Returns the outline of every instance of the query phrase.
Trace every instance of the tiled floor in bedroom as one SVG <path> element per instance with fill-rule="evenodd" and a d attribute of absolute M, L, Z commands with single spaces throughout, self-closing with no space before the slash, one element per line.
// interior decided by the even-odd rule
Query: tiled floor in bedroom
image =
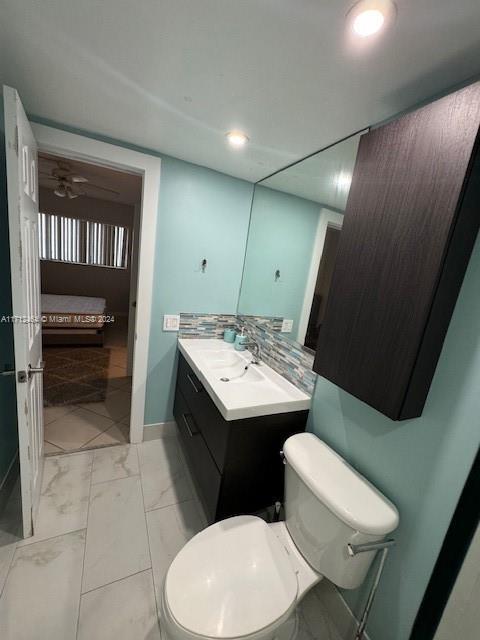
<path fill-rule="evenodd" d="M 124 318 L 120 318 L 116 324 L 108 327 L 105 332 L 105 344 L 103 348 L 90 346 L 78 347 L 44 347 L 43 352 L 45 363 L 44 385 L 46 405 L 44 409 L 44 450 L 46 455 L 56 454 L 117 444 L 126 444 L 129 440 L 131 389 L 132 380 L 127 375 L 127 326 Z"/>
<path fill-rule="evenodd" d="M 172 435 L 135 445 L 124 445 L 46 458 L 42 494 L 35 537 L 0 547 L 0 639 L 11 640 L 155 640 L 161 638 L 157 604 L 164 575 L 173 557 L 188 539 L 205 526 L 205 519 L 183 459 L 176 436 Z M 303 602 L 300 613 L 300 635 L 302 639 L 340 640 L 339 636 L 317 593 L 311 592 Z"/>

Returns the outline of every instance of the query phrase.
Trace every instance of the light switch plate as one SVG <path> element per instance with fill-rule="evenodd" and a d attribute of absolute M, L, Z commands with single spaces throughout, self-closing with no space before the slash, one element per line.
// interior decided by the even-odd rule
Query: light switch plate
<path fill-rule="evenodd" d="M 171 315 L 165 314 L 163 320 L 163 331 L 179 331 L 180 315 Z"/>
<path fill-rule="evenodd" d="M 282 322 L 281 332 L 288 333 L 292 332 L 293 326 L 293 319 L 286 319 L 284 318 Z"/>

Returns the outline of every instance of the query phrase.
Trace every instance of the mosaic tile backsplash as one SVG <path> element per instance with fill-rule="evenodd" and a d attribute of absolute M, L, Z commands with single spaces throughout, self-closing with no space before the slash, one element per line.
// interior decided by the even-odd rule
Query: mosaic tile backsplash
<path fill-rule="evenodd" d="M 293 342 L 267 324 L 260 324 L 250 316 L 237 316 L 238 327 L 244 326 L 250 334 L 260 345 L 261 359 L 273 369 L 303 391 L 312 396 L 317 376 L 312 370 L 314 358 L 314 354 L 304 350 L 300 344 Z"/>
<path fill-rule="evenodd" d="M 261 359 L 274 370 L 303 391 L 312 396 L 316 379 L 316 374 L 312 371 L 314 355 L 303 349 L 300 345 L 289 340 L 280 332 L 283 319 L 278 317 L 273 318 L 223 314 L 180 313 L 180 321 L 179 338 L 215 338 L 222 339 L 225 328 L 235 328 L 239 331 L 243 326 L 259 344 L 261 352 Z"/>
<path fill-rule="evenodd" d="M 252 316 L 242 315 L 237 315 L 237 318 L 242 320 L 246 322 L 247 321 L 253 322 L 267 329 L 277 332 L 281 332 L 282 327 L 283 323 L 283 317 Z"/>
<path fill-rule="evenodd" d="M 236 315 L 226 314 L 213 314 L 191 313 L 180 313 L 180 319 L 179 338 L 223 338 L 223 333 L 226 328 L 235 328 L 237 321 Z"/>

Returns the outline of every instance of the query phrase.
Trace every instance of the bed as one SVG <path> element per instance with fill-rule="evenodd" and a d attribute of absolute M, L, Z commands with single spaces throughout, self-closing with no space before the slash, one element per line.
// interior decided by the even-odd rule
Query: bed
<path fill-rule="evenodd" d="M 42 320 L 42 335 L 44 344 L 103 344 L 106 301 L 104 298 L 68 295 L 41 294 Z"/>

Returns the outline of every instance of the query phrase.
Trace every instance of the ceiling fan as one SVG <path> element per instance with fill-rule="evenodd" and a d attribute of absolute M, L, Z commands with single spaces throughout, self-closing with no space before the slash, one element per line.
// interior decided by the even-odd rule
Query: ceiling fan
<path fill-rule="evenodd" d="M 117 195 L 121 195 L 116 191 L 90 182 L 88 178 L 74 172 L 71 166 L 68 162 L 57 160 L 52 160 L 51 158 L 40 156 L 42 163 L 49 162 L 53 164 L 52 168 L 49 172 L 40 170 L 40 176 L 43 176 L 43 180 L 55 182 L 54 189 L 54 194 L 59 197 L 66 197 L 73 199 L 83 195 L 88 195 L 84 188 L 90 189 L 92 188 L 111 193 Z"/>

